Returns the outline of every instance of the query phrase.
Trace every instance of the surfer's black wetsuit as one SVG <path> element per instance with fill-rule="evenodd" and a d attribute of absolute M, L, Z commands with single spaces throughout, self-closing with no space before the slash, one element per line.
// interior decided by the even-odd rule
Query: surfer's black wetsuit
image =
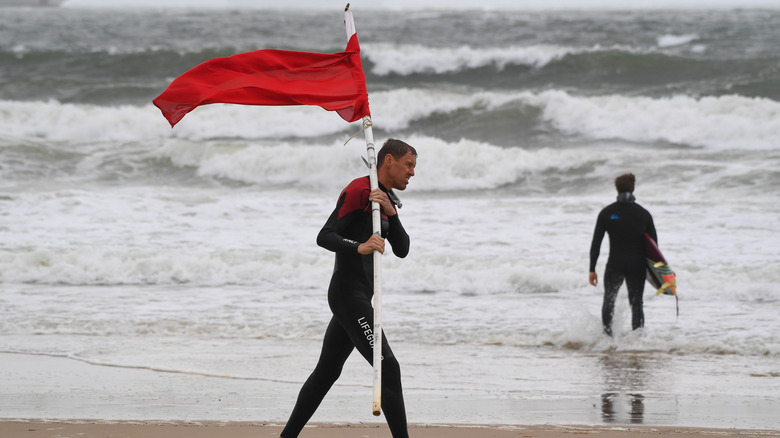
<path fill-rule="evenodd" d="M 357 252 L 358 246 L 370 237 L 373 229 L 372 225 L 369 177 L 353 180 L 340 195 L 335 209 L 321 230 L 317 238 L 318 245 L 336 253 L 334 270 L 328 292 L 328 300 L 333 316 L 327 328 L 318 364 L 301 389 L 294 409 L 286 426 L 281 434 L 283 438 L 296 438 L 311 417 L 330 388 L 340 375 L 343 365 L 355 347 L 370 364 L 373 358 L 373 308 L 371 302 L 373 294 L 373 254 L 362 255 Z M 382 340 L 382 409 L 394 438 L 408 438 L 407 422 L 401 384 L 400 367 L 383 333 Z M 410 240 L 397 215 L 388 217 L 382 213 L 382 236 L 390 242 L 394 254 L 402 258 L 408 255 Z M 389 191 L 380 184 L 382 191 Z"/>
<path fill-rule="evenodd" d="M 610 334 L 616 296 L 620 287 L 625 279 L 632 312 L 632 328 L 636 329 L 644 326 L 643 303 L 643 293 L 646 274 L 646 260 L 643 233 L 647 233 L 657 242 L 657 236 L 652 217 L 649 212 L 635 202 L 633 195 L 626 192 L 618 195 L 618 201 L 606 207 L 599 213 L 593 236 L 590 252 L 590 272 L 594 272 L 605 232 L 609 233 L 610 250 L 603 278 L 605 291 L 602 309 L 602 320 L 605 332 Z"/>

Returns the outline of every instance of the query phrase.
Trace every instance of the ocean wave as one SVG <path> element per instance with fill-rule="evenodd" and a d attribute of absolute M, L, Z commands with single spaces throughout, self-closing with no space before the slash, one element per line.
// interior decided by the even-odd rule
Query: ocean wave
<path fill-rule="evenodd" d="M 226 286 L 231 285 L 256 286 L 265 284 L 272 279 L 275 284 L 282 285 L 286 284 L 304 288 L 319 286 L 321 278 L 326 278 L 332 268 L 332 258 L 324 252 L 304 253 L 297 251 L 283 254 L 279 251 L 255 251 L 248 249 L 206 251 L 152 248 L 130 249 L 86 245 L 72 249 L 42 248 L 29 251 L 0 252 L 0 263 L 7 268 L 0 275 L 0 283 L 14 284 L 77 285 L 87 286 L 160 285 Z M 301 266 L 306 266 L 312 282 L 308 283 L 299 276 Z"/>
<path fill-rule="evenodd" d="M 659 181 L 714 184 L 721 190 L 745 192 L 750 187 L 761 187 L 773 193 L 775 174 L 768 164 L 780 130 L 780 103 L 764 99 L 729 96 L 698 98 L 681 95 L 664 99 L 624 96 L 577 96 L 561 91 L 510 93 L 435 93 L 428 90 L 408 89 L 379 93 L 374 100 L 375 140 L 381 144 L 387 136 L 402 138 L 419 149 L 418 175 L 412 180 L 412 188 L 424 192 L 473 191 L 502 188 L 531 193 L 585 190 L 593 183 L 592 177 L 607 168 L 626 166 L 630 160 L 658 160 L 658 150 L 677 149 L 678 153 L 664 154 L 663 165 L 676 170 L 677 177 L 647 168 Z M 212 105 L 197 109 L 172 130 L 154 106 L 105 107 L 47 102 L 0 102 L 0 160 L 15 164 L 0 167 L 0 173 L 7 187 L 34 181 L 54 184 L 58 181 L 143 184 L 148 180 L 186 186 L 230 182 L 259 187 L 289 187 L 316 191 L 340 190 L 346 182 L 332 175 L 359 175 L 366 171 L 360 157 L 366 153 L 361 135 L 344 146 L 346 139 L 358 130 L 357 124 L 346 124 L 336 115 L 318 108 L 296 107 L 270 108 Z M 749 152 L 754 167 L 710 163 L 711 157 L 691 157 L 691 148 L 720 155 L 724 159 Z M 698 164 L 692 169 L 684 170 L 691 159 Z M 621 158 L 630 144 L 631 157 Z M 701 171 L 717 167 L 715 174 Z M 537 143 L 535 134 L 546 138 Z M 683 150 L 690 150 L 680 161 Z"/>
<path fill-rule="evenodd" d="M 660 47 L 670 47 L 683 45 L 688 44 L 695 41 L 699 39 L 699 35 L 695 34 L 685 34 L 681 35 L 671 34 L 665 34 L 657 37 L 657 45 Z"/>
<path fill-rule="evenodd" d="M 4 67 L 3 76 L 0 81 L 0 94 L 4 99 L 29 101 L 42 100 L 55 100 L 66 102 L 109 104 L 138 103 L 148 101 L 161 92 L 172 79 L 207 59 L 234 54 L 228 49 L 217 49 L 203 48 L 192 53 L 154 47 L 132 49 L 104 48 L 88 50 L 79 49 L 67 50 L 35 49 L 17 45 L 9 50 L 0 50 L 0 62 Z"/>
<path fill-rule="evenodd" d="M 81 75 L 93 79 L 122 76 L 161 78 L 175 76 L 206 60 L 263 48 L 251 49 L 244 47 L 199 42 L 193 46 L 172 47 L 163 43 L 146 46 L 100 44 L 93 47 L 70 46 L 59 49 L 18 44 L 12 46 L 0 47 L 0 58 L 7 67 L 7 73 L 25 79 L 21 72 L 33 70 L 45 73 L 42 69 L 54 67 L 59 76 Z M 698 39 L 697 35 L 662 35 L 657 38 L 657 45 L 645 47 L 618 45 L 571 46 L 551 44 L 507 45 L 479 46 L 464 44 L 459 46 L 441 47 L 419 44 L 399 44 L 387 42 L 362 42 L 361 47 L 362 57 L 372 65 L 370 73 L 379 76 L 394 74 L 405 76 L 415 73 L 427 73 L 440 74 L 491 66 L 500 70 L 509 65 L 542 67 L 569 55 L 573 55 L 615 51 L 640 55 L 658 53 L 660 49 L 685 45 Z M 331 51 L 312 50 L 327 53 L 343 50 L 334 46 Z M 266 47 L 270 49 L 286 49 L 283 47 Z M 296 50 L 307 50 L 303 47 Z"/>
<path fill-rule="evenodd" d="M 665 142 L 714 149 L 759 149 L 770 150 L 776 147 L 776 139 L 780 133 L 780 103 L 767 99 L 730 95 L 714 97 L 695 97 L 680 95 L 663 98 L 637 97 L 617 95 L 588 97 L 576 96 L 561 91 L 551 91 L 535 95 L 530 99 L 542 106 L 542 117 L 563 133 L 594 139 L 652 143 Z"/>
<path fill-rule="evenodd" d="M 705 59 L 700 55 L 707 50 L 706 45 L 685 43 L 693 36 L 664 35 L 659 37 L 657 45 L 649 47 L 620 46 L 616 45 L 582 47 L 548 44 L 479 47 L 475 46 L 435 47 L 416 44 L 373 43 L 363 46 L 364 67 L 370 89 L 415 87 L 421 81 L 434 81 L 440 84 L 454 84 L 482 89 L 508 88 L 573 87 L 588 90 L 625 86 L 651 91 L 655 87 L 680 86 L 707 91 L 725 89 L 731 85 L 773 77 L 774 59 L 747 59 L 735 64 L 733 59 Z M 0 94 L 6 100 L 50 100 L 103 104 L 139 104 L 153 99 L 176 77 L 206 60 L 238 53 L 232 48 L 201 48 L 192 52 L 181 52 L 159 47 L 128 50 L 110 48 L 91 51 L 36 51 L 20 46 L 7 50 L 0 50 L 0 60 L 6 67 L 3 75 L 9 80 L 0 81 Z"/>
<path fill-rule="evenodd" d="M 695 56 L 707 49 L 703 44 L 689 45 L 698 39 L 698 35 L 664 35 L 657 37 L 657 46 L 641 47 L 620 45 L 580 47 L 549 44 L 482 47 L 466 45 L 455 47 L 433 47 L 421 45 L 365 44 L 362 48 L 363 55 L 370 67 L 370 73 L 379 77 L 390 75 L 408 76 L 413 74 L 446 75 L 490 68 L 499 73 L 511 66 L 543 69 L 556 65 L 555 69 L 545 70 L 549 81 L 555 83 L 560 75 L 565 72 L 582 74 L 587 71 L 594 72 L 600 71 L 602 76 L 609 74 L 616 67 L 623 67 L 622 76 L 641 75 L 641 71 L 630 67 L 641 65 L 644 70 L 661 71 L 675 64 L 679 68 L 684 65 L 689 72 L 707 64 Z"/>
<path fill-rule="evenodd" d="M 89 104 L 66 103 L 51 100 L 30 102 L 14 101 L 0 101 L 0 133 L 5 138 L 12 138 L 54 142 L 86 143 L 107 142 L 143 142 L 168 138 L 179 138 L 195 140 L 204 140 L 216 138 L 238 138 L 249 139 L 272 138 L 309 138 L 360 129 L 357 124 L 347 124 L 334 113 L 311 107 L 300 106 L 270 108 L 266 107 L 214 104 L 198 108 L 186 117 L 172 130 L 157 108 L 149 103 L 143 106 L 122 105 L 104 106 Z"/>
<path fill-rule="evenodd" d="M 699 97 L 680 95 L 659 98 L 621 95 L 583 96 L 559 90 L 536 92 L 446 92 L 423 89 L 399 89 L 371 94 L 371 105 L 375 128 L 385 132 L 404 131 L 413 126 L 415 131 L 443 137 L 451 127 L 449 121 L 456 113 L 467 122 L 472 118 L 499 124 L 496 136 L 523 135 L 518 126 L 530 125 L 534 128 L 557 131 L 559 135 L 572 136 L 595 140 L 618 140 L 648 144 L 669 143 L 712 149 L 773 149 L 780 134 L 780 103 L 769 99 L 731 95 Z M 346 124 L 336 114 L 313 107 L 262 107 L 216 104 L 195 109 L 172 131 L 154 106 L 103 106 L 59 103 L 55 101 L 39 102 L 0 101 L 0 130 L 6 138 L 75 143 L 161 141 L 167 138 L 197 141 L 216 139 L 303 139 L 327 136 L 347 136 L 358 130 L 358 123 Z M 518 105 L 531 111 L 518 112 Z M 519 138 L 514 146 L 524 146 Z M 469 137 L 465 129 L 461 135 Z"/>
<path fill-rule="evenodd" d="M 503 129 L 514 129 L 520 139 L 524 133 L 516 128 L 532 121 L 537 128 L 545 130 L 550 129 L 566 136 L 590 140 L 614 140 L 646 144 L 652 147 L 658 144 L 676 144 L 716 150 L 771 150 L 777 147 L 775 139 L 780 135 L 780 103 L 769 99 L 732 95 L 699 97 L 680 95 L 659 98 L 621 95 L 582 96 L 558 90 L 539 92 L 492 93 L 488 92 L 464 95 L 452 93 L 437 94 L 435 103 L 426 107 L 427 92 L 414 93 L 407 91 L 389 93 L 381 97 L 386 100 L 378 105 L 376 120 L 388 120 L 390 129 L 405 129 L 415 120 L 417 129 L 425 129 L 425 119 L 436 114 L 450 114 L 463 108 L 475 114 L 488 113 L 491 124 L 498 124 L 504 119 Z M 415 95 L 420 97 L 422 111 L 418 115 L 413 111 L 404 113 L 401 109 L 410 106 Z M 516 104 L 539 111 L 517 113 Z M 389 113 L 397 118 L 382 117 L 384 108 L 399 108 Z M 522 147 L 522 140 L 518 139 L 514 145 Z M 519 114 L 532 119 L 516 119 Z M 430 126 L 431 131 L 436 133 L 436 126 Z"/>
<path fill-rule="evenodd" d="M 426 73 L 441 74 L 492 66 L 500 70 L 509 65 L 517 65 L 535 67 L 541 67 L 572 53 L 584 53 L 602 50 L 598 47 L 589 49 L 548 45 L 493 47 L 481 48 L 466 45 L 448 48 L 437 48 L 418 45 L 366 44 L 362 47 L 363 55 L 372 63 L 371 73 L 381 76 L 395 74 L 404 76 L 416 73 Z"/>
<path fill-rule="evenodd" d="M 571 179 L 546 175 L 564 174 L 573 179 L 584 178 L 601 159 L 595 156 L 586 148 L 563 149 L 545 148 L 528 151 L 522 148 L 507 148 L 467 139 L 450 142 L 434 137 L 411 134 L 402 138 L 419 150 L 417 174 L 410 182 L 410 187 L 417 191 L 431 192 L 472 191 L 517 186 L 530 193 L 543 193 L 566 185 Z M 334 174 L 347 175 L 360 175 L 367 171 L 360 158 L 365 154 L 365 146 L 356 139 L 357 144 L 346 147 L 339 143 L 310 145 L 283 142 L 272 145 L 253 144 L 238 145 L 181 141 L 170 141 L 159 151 L 162 156 L 169 158 L 175 166 L 193 168 L 201 177 L 222 178 L 259 186 L 313 188 L 320 190 L 340 190 L 347 181 L 332 178 Z"/>

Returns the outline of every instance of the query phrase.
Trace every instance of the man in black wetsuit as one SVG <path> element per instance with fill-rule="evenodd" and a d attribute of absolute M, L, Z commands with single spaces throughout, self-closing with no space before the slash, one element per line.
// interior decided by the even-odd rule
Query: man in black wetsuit
<path fill-rule="evenodd" d="M 379 188 L 371 191 L 368 175 L 354 180 L 341 192 L 336 207 L 317 236 L 318 245 L 335 253 L 335 265 L 328 292 L 328 302 L 333 315 L 325 334 L 320 358 L 314 370 L 303 386 L 289 420 L 281 434 L 281 438 L 296 438 L 311 417 L 341 372 L 343 365 L 354 348 L 371 364 L 373 359 L 373 307 L 371 301 L 373 294 L 373 251 L 384 253 L 385 239 L 389 240 L 394 254 L 401 259 L 408 254 L 410 239 L 398 217 L 393 189 L 404 190 L 415 172 L 417 154 L 414 148 L 399 140 L 388 139 L 377 155 Z M 382 407 L 393 438 L 408 438 L 408 430 L 401 383 L 400 367 L 383 333 L 382 340 Z M 382 238 L 373 234 L 371 200 L 381 205 Z"/>
<path fill-rule="evenodd" d="M 635 180 L 635 175 L 628 173 L 615 178 L 615 185 L 618 192 L 617 202 L 607 206 L 598 215 L 590 250 L 590 266 L 589 283 L 597 287 L 598 279 L 595 269 L 605 231 L 609 234 L 610 250 L 604 274 L 604 297 L 602 309 L 602 320 L 605 333 L 612 336 L 611 326 L 617 292 L 625 279 L 632 312 L 632 326 L 634 330 L 644 326 L 643 301 L 643 293 L 646 274 L 646 261 L 644 241 L 644 234 L 647 233 L 657 242 L 657 236 L 651 214 L 637 203 L 633 195 Z"/>

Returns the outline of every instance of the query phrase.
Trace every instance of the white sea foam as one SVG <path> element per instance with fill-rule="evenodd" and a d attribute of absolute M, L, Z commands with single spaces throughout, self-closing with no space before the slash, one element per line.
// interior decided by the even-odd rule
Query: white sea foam
<path fill-rule="evenodd" d="M 78 288 L 118 286 L 141 288 L 186 288 L 207 291 L 240 286 L 241 299 L 257 299 L 267 304 L 270 310 L 292 304 L 287 297 L 292 293 L 321 297 L 332 267 L 332 255 L 314 245 L 316 234 L 335 203 L 335 192 L 328 197 L 319 191 L 232 189 L 228 188 L 198 189 L 198 197 L 159 187 L 153 194 L 142 187 L 99 193 L 75 192 L 33 197 L 19 196 L 6 207 L 11 219 L 4 225 L 13 230 L 0 253 L 1 281 L 20 290 L 31 288 L 44 291 L 64 284 Z M 414 325 L 433 323 L 430 331 L 442 334 L 441 342 L 476 342 L 579 344 L 598 349 L 598 329 L 587 335 L 588 342 L 559 330 L 537 333 L 536 328 L 569 312 L 580 323 L 588 325 L 599 307 L 600 292 L 584 284 L 590 234 L 597 211 L 610 198 L 590 197 L 527 198 L 478 192 L 470 196 L 413 195 L 405 199 L 407 206 L 400 212 L 413 240 L 413 251 L 405 261 L 385 256 L 386 287 L 424 315 L 410 311 L 407 337 L 415 338 Z M 712 339 L 696 324 L 701 306 L 711 307 L 705 315 L 734 312 L 732 324 L 743 328 L 733 336 L 750 335 L 751 321 L 769 318 L 772 312 L 745 314 L 739 309 L 770 308 L 778 300 L 773 288 L 780 278 L 771 261 L 780 259 L 778 238 L 772 234 L 780 220 L 771 210 L 759 211 L 750 199 L 735 210 L 736 200 L 721 208 L 710 199 L 706 211 L 678 207 L 683 190 L 666 191 L 645 184 L 643 202 L 655 215 L 661 243 L 679 276 L 682 314 L 686 314 L 686 334 L 702 337 L 706 349 L 714 349 L 722 332 L 716 328 Z M 492 317 L 498 327 L 474 331 L 493 306 L 509 306 L 519 300 L 528 309 L 537 309 L 512 323 L 513 314 Z M 674 318 L 672 297 L 652 298 L 648 291 L 649 320 Z M 738 347 L 738 342 L 719 344 L 725 353 L 765 349 L 778 355 L 777 346 L 762 336 L 763 341 Z M 717 271 L 701 270 L 700 262 L 715 254 L 740 254 L 729 261 L 729 270 Z M 713 238 L 719 223 L 736 223 L 747 208 L 756 222 L 718 234 L 732 238 Z M 434 295 L 442 312 L 458 314 L 453 320 L 433 317 L 423 303 Z M 41 310 L 34 301 L 14 300 L 24 314 Z M 671 193 L 679 203 L 667 205 L 663 198 Z M 740 284 L 739 289 L 723 288 L 722 284 Z M 95 297 L 86 300 L 111 300 L 107 297 Z M 515 330 L 499 328 L 514 324 Z"/>
<path fill-rule="evenodd" d="M 407 128 L 412 122 L 439 113 L 448 113 L 462 109 L 500 111 L 501 105 L 513 102 L 540 108 L 544 120 L 563 133 L 590 139 L 619 140 L 650 143 L 665 142 L 715 149 L 773 149 L 780 134 L 780 103 L 769 99 L 727 95 L 715 97 L 697 97 L 678 95 L 661 98 L 616 95 L 580 96 L 562 91 L 500 93 L 496 92 L 464 93 L 409 89 L 401 89 L 387 92 L 378 92 L 370 97 L 374 123 L 389 131 Z M 334 113 L 308 107 L 282 107 L 278 108 L 213 105 L 197 108 L 171 131 L 154 106 L 136 107 L 103 107 L 52 102 L 18 102 L 0 101 L 0 128 L 5 136 L 53 141 L 86 143 L 112 141 L 128 142 L 172 138 L 198 140 L 219 138 L 242 139 L 314 138 L 319 136 L 358 131 L 358 124 L 346 124 Z"/>
<path fill-rule="evenodd" d="M 149 107 L 120 106 L 116 107 L 105 107 L 81 104 L 65 104 L 53 101 L 41 102 L 0 101 L 0 130 L 3 136 L 61 142 L 88 143 L 106 141 L 142 141 L 157 137 L 164 136 L 166 132 L 165 125 L 159 123 L 159 111 L 156 115 Z"/>
<path fill-rule="evenodd" d="M 359 142 L 355 142 L 346 147 L 339 142 L 323 144 L 309 144 L 297 142 L 274 142 L 274 144 L 258 143 L 210 142 L 206 143 L 176 140 L 169 140 L 158 152 L 163 156 L 170 158 L 175 165 L 194 167 L 200 176 L 223 178 L 264 186 L 291 186 L 310 189 L 316 186 L 320 191 L 324 186 L 338 191 L 349 182 L 349 178 L 333 178 L 333 175 L 358 175 L 367 171 L 361 157 Z"/>
<path fill-rule="evenodd" d="M 668 142 L 715 149 L 776 149 L 776 139 L 780 134 L 780 103 L 772 100 L 731 95 L 715 97 L 694 97 L 678 95 L 666 98 L 632 97 L 614 95 L 589 97 L 576 96 L 560 91 L 548 91 L 529 97 L 529 102 L 534 102 L 542 107 L 543 117 L 563 132 L 595 139 L 617 139 L 639 142 Z"/>
<path fill-rule="evenodd" d="M 560 59 L 569 54 L 575 54 L 601 50 L 597 47 L 587 49 L 549 45 L 498 47 L 483 48 L 468 46 L 438 48 L 420 45 L 364 44 L 361 48 L 363 53 L 374 65 L 372 72 L 378 75 L 386 75 L 390 74 L 407 75 L 418 73 L 434 73 L 439 74 L 457 72 L 463 70 L 491 66 L 502 69 L 509 65 L 540 67 Z"/>
<path fill-rule="evenodd" d="M 699 36 L 696 34 L 689 34 L 679 35 L 668 34 L 657 37 L 657 45 L 662 48 L 669 47 L 678 46 L 688 44 L 699 39 Z"/>
<path fill-rule="evenodd" d="M 360 157 L 366 152 L 358 140 L 345 147 L 339 142 L 316 144 L 293 142 L 195 142 L 172 139 L 167 141 L 155 153 L 171 160 L 175 166 L 195 169 L 200 176 L 235 180 L 263 187 L 291 187 L 325 193 L 341 190 L 349 181 L 351 177 L 335 177 L 335 175 L 360 175 L 368 172 Z M 548 174 L 559 174 L 559 181 L 572 171 L 595 159 L 588 150 L 577 148 L 562 150 L 546 148 L 531 151 L 519 148 L 504 148 L 482 142 L 465 139 L 449 142 L 434 137 L 411 135 L 403 139 L 418 148 L 419 155 L 416 174 L 410 181 L 409 190 L 415 192 L 471 192 L 521 184 L 525 192 L 544 192 Z"/>
<path fill-rule="evenodd" d="M 656 53 L 664 49 L 691 44 L 699 39 L 698 34 L 687 34 L 679 35 L 667 34 L 656 37 L 656 47 L 637 47 L 622 45 L 580 47 L 543 44 L 522 46 L 518 45 L 503 47 L 482 47 L 466 45 L 455 47 L 434 47 L 416 44 L 366 43 L 361 46 L 363 56 L 373 64 L 372 73 L 381 76 L 393 74 L 403 76 L 415 74 L 448 74 L 488 67 L 493 67 L 500 71 L 511 65 L 542 68 L 567 56 L 615 51 L 640 55 Z M 690 50 L 701 54 L 707 47 L 699 44 L 691 46 Z"/>
<path fill-rule="evenodd" d="M 0 128 L 5 136 L 44 139 L 49 141 L 85 143 L 107 141 L 143 141 L 168 137 L 197 139 L 226 137 L 231 138 L 259 138 L 314 137 L 352 129 L 335 114 L 316 108 L 302 106 L 274 108 L 249 106 L 209 105 L 198 108 L 187 116 L 172 130 L 157 108 L 151 105 L 141 107 L 129 106 L 108 107 L 84 104 L 65 104 L 54 101 L 35 102 L 0 101 Z"/>

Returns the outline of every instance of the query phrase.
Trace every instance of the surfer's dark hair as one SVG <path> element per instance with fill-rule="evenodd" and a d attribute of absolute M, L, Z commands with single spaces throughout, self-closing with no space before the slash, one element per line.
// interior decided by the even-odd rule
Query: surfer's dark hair
<path fill-rule="evenodd" d="M 624 192 L 633 193 L 635 184 L 635 177 L 632 173 L 628 173 L 618 176 L 615 180 L 615 186 L 619 194 Z"/>
<path fill-rule="evenodd" d="M 377 164 L 380 168 L 384 162 L 387 155 L 389 154 L 393 156 L 396 160 L 400 160 L 405 155 L 410 152 L 415 156 L 417 156 L 416 149 L 403 141 L 391 138 L 388 138 L 380 150 L 377 157 Z"/>

